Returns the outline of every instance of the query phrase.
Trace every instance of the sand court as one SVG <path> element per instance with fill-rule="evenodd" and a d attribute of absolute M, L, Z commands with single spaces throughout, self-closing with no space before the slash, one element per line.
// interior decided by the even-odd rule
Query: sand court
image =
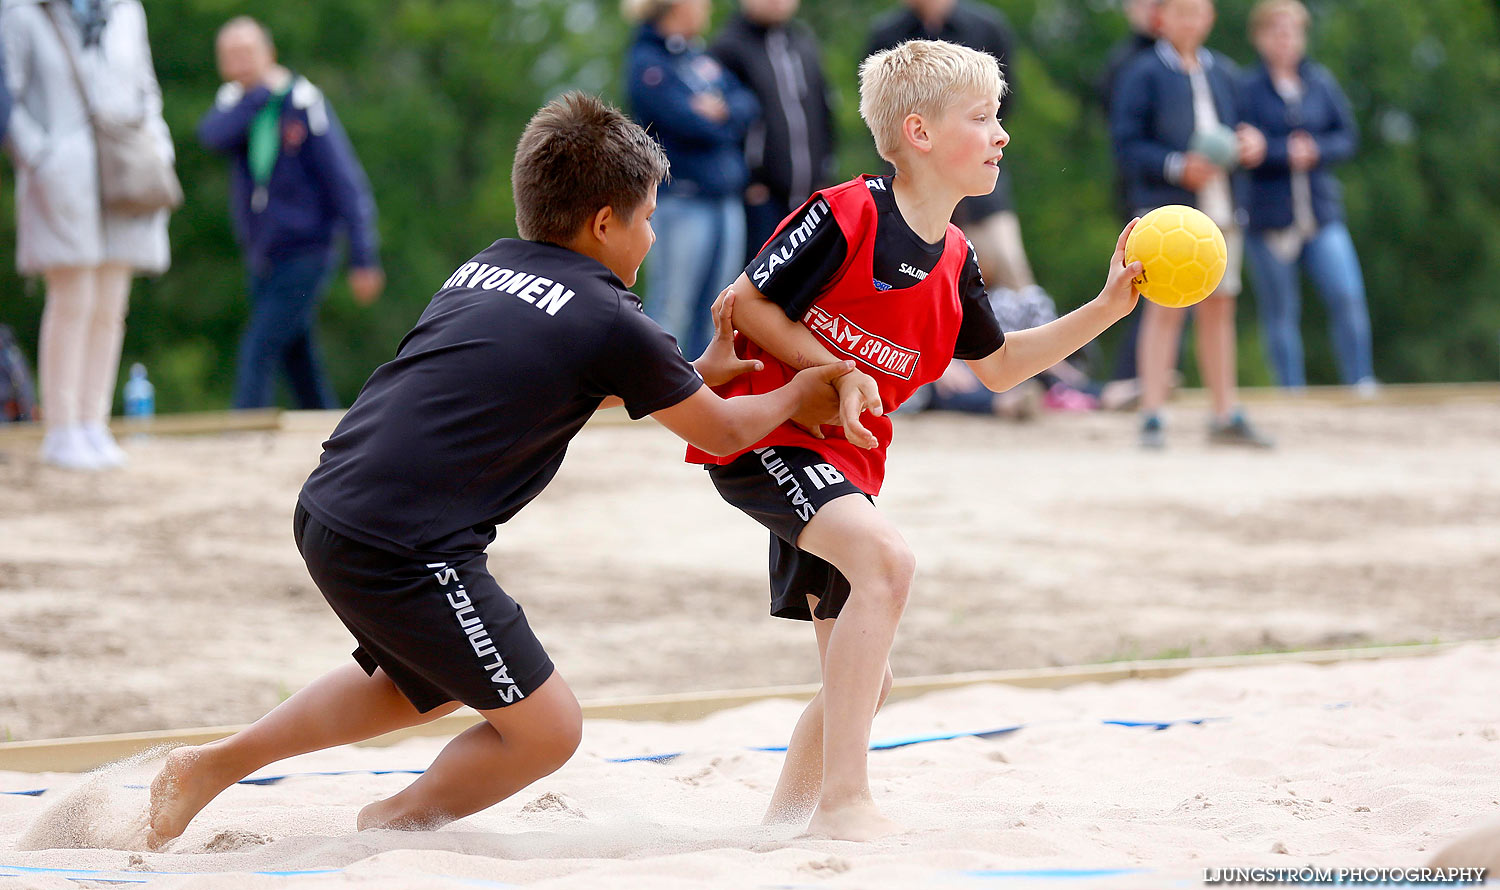
<path fill-rule="evenodd" d="M 152 880 L 181 887 L 422 886 L 664 887 L 1159 886 L 1182 879 L 1198 885 L 1205 867 L 1410 867 L 1427 863 L 1445 843 L 1500 814 L 1500 720 L 1491 679 L 1500 674 L 1500 644 L 1474 643 L 1437 655 L 1325 666 L 1284 665 L 1194 672 L 1167 679 L 1079 685 L 1053 691 L 983 684 L 894 703 L 876 720 L 876 742 L 1024 725 L 999 736 L 923 742 L 871 753 L 872 786 L 887 812 L 911 829 L 904 836 L 863 844 L 801 838 L 796 827 L 757 825 L 779 770 L 780 755 L 750 748 L 782 744 L 800 709 L 793 701 L 769 700 L 685 723 L 590 722 L 580 754 L 564 769 L 490 810 L 431 833 L 353 832 L 354 816 L 364 803 L 402 787 L 411 775 L 359 772 L 422 769 L 442 742 L 416 738 L 388 748 L 344 747 L 281 762 L 261 776 L 345 770 L 347 775 L 293 775 L 273 784 L 234 786 L 166 850 L 58 849 L 63 843 L 118 842 L 139 817 L 151 764 L 109 768 L 93 775 L 0 773 L 0 790 L 50 789 L 39 797 L 0 795 L 0 873 L 17 886 L 60 886 L 61 874 L 23 873 L 6 867 L 197 873 Z M 617 760 L 680 750 L 668 763 Z M 320 872 L 329 873 L 250 877 L 249 872 Z"/>
<path fill-rule="evenodd" d="M 1274 455 L 1207 449 L 1191 405 L 1178 406 L 1173 446 L 1165 455 L 1140 454 L 1122 416 L 1048 417 L 1025 427 L 959 417 L 899 417 L 891 478 L 881 502 L 916 551 L 919 573 L 892 658 L 897 677 L 1317 648 L 1461 643 L 1436 655 L 1324 666 L 1260 666 L 1052 689 L 970 685 L 891 703 L 875 722 L 875 741 L 960 734 L 870 754 L 876 799 L 909 833 L 866 845 L 800 838 L 795 827 L 758 824 L 776 778 L 783 746 L 801 705 L 769 699 L 682 723 L 588 720 L 582 750 L 564 769 L 496 807 L 429 834 L 353 831 L 358 808 L 403 787 L 439 750 L 441 738 L 326 751 L 273 765 L 266 774 L 348 772 L 230 788 L 162 853 L 133 842 L 153 762 L 93 774 L 0 772 L 0 792 L 50 789 L 40 796 L 0 794 L 0 887 L 72 887 L 143 878 L 167 887 L 787 887 L 1122 887 L 1201 886 L 1204 867 L 1422 866 L 1447 842 L 1500 818 L 1500 653 L 1489 639 L 1500 635 L 1500 399 L 1455 399 L 1336 404 L 1314 398 L 1256 403 L 1255 415 L 1281 442 Z M 351 641 L 313 588 L 290 540 L 291 506 L 333 420 L 315 414 L 273 431 L 131 441 L 132 468 L 105 480 L 37 468 L 28 441 L 0 436 L 0 738 L 11 741 L 247 722 L 348 656 Z M 815 682 L 811 630 L 765 617 L 765 532 L 721 503 L 669 434 L 648 424 L 602 424 L 585 430 L 549 492 L 501 530 L 490 560 L 582 700 Z M 616 760 L 678 752 L 668 763 Z M 961 734 L 1022 726 L 986 739 Z"/>

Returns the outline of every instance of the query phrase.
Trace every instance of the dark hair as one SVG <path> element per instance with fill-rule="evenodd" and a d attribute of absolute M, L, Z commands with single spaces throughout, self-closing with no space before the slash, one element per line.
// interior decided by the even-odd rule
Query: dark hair
<path fill-rule="evenodd" d="M 513 162 L 512 181 L 518 230 L 523 239 L 566 244 L 599 209 L 608 206 L 628 220 L 653 187 L 666 178 L 669 163 L 660 145 L 622 112 L 594 96 L 571 90 L 546 104 L 529 121 L 519 141 Z"/>

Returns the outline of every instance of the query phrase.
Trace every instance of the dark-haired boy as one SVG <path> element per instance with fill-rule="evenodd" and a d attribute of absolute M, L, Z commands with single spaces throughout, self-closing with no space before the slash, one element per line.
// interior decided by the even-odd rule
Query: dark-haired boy
<path fill-rule="evenodd" d="M 358 828 L 432 828 L 484 809 L 559 768 L 575 751 L 582 730 L 579 704 L 530 629 L 520 608 L 486 570 L 485 550 L 496 530 L 545 488 L 563 459 L 567 444 L 600 405 L 623 404 L 634 419 L 649 414 L 689 443 L 721 455 L 745 448 L 794 414 L 811 423 L 837 415 L 831 380 L 848 371 L 849 363 L 828 363 L 759 398 L 724 401 L 707 387 L 759 366 L 734 357 L 729 326 L 732 297 L 715 304 L 716 339 L 694 368 L 627 290 L 654 239 L 649 220 L 668 164 L 657 143 L 615 109 L 591 97 L 570 92 L 536 113 L 518 144 L 512 177 L 521 239 L 501 239 L 462 265 L 444 282 L 392 361 L 378 368 L 324 447 L 322 460 L 301 491 L 294 526 L 297 543 L 315 583 L 358 642 L 354 663 L 326 674 L 246 729 L 212 745 L 175 749 L 152 784 L 147 843 L 154 848 L 181 834 L 195 814 L 227 786 L 273 761 L 423 723 L 468 704 L 486 718 L 451 741 L 425 773 L 401 792 L 362 809 Z"/>

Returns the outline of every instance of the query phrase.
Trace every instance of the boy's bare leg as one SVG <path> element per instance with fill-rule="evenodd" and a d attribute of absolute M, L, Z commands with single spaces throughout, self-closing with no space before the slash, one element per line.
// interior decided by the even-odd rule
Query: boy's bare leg
<path fill-rule="evenodd" d="M 823 755 L 823 694 L 821 689 L 809 703 L 800 717 L 791 737 L 778 783 L 762 824 L 792 823 L 807 820 L 815 809 L 822 786 Z M 813 623 L 818 645 L 820 666 L 825 665 L 828 640 L 836 620 L 813 618 Z M 893 679 L 888 663 L 877 711 L 888 695 Z M 817 606 L 816 598 L 808 597 L 809 610 Z"/>
<path fill-rule="evenodd" d="M 394 729 L 425 723 L 459 708 L 457 701 L 420 714 L 380 669 L 370 676 L 351 662 L 324 675 L 296 693 L 247 728 L 227 738 L 201 746 L 183 747 L 170 752 L 163 767 L 151 784 L 147 844 L 155 850 L 182 833 L 197 813 L 222 791 L 249 774 L 273 762 L 304 753 L 375 737 Z"/>
<path fill-rule="evenodd" d="M 1228 418 L 1237 401 L 1236 384 L 1235 298 L 1216 293 L 1196 306 L 1195 324 L 1197 359 L 1204 382 L 1210 391 L 1214 419 L 1222 421 Z"/>
<path fill-rule="evenodd" d="M 833 500 L 820 509 L 801 534 L 797 546 L 835 565 L 851 583 L 851 594 L 828 638 L 824 666 L 823 782 L 808 832 L 848 840 L 865 840 L 900 831 L 900 827 L 880 814 L 869 791 L 867 763 L 870 727 L 880 697 L 885 669 L 896 630 L 908 597 L 915 564 L 909 548 L 895 528 L 864 497 L 848 496 Z"/>
<path fill-rule="evenodd" d="M 455 737 L 416 781 L 393 796 L 366 806 L 358 816 L 358 828 L 433 829 L 491 806 L 561 767 L 574 754 L 581 738 L 582 716 L 579 704 L 561 675 L 555 672 L 538 689 L 519 702 L 500 709 L 479 711 L 486 720 Z"/>
<path fill-rule="evenodd" d="M 1138 335 L 1137 365 L 1141 386 L 1140 412 L 1144 415 L 1156 414 L 1165 404 L 1169 396 L 1172 383 L 1173 371 L 1176 367 L 1182 327 L 1188 310 L 1164 307 L 1144 300 L 1145 305 Z"/>

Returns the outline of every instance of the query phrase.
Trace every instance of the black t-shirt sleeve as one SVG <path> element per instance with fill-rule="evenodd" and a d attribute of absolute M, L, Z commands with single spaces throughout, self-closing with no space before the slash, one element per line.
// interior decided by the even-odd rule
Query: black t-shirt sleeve
<path fill-rule="evenodd" d="M 703 384 L 701 377 L 681 353 L 674 338 L 643 313 L 634 301 L 622 301 L 617 318 L 592 363 L 592 382 L 604 392 L 621 398 L 630 417 L 637 419 L 680 403 L 695 393 Z"/>
<path fill-rule="evenodd" d="M 1002 346 L 1005 338 L 987 294 L 972 245 L 968 252 L 960 279 L 960 296 L 963 312 L 961 327 L 955 344 L 954 359 L 975 360 L 987 357 Z"/>
<path fill-rule="evenodd" d="M 815 195 L 788 220 L 776 236 L 771 239 L 745 270 L 746 276 L 766 298 L 782 308 L 790 320 L 799 321 L 838 273 L 848 254 L 848 245 L 841 229 L 828 210 L 826 200 Z"/>

